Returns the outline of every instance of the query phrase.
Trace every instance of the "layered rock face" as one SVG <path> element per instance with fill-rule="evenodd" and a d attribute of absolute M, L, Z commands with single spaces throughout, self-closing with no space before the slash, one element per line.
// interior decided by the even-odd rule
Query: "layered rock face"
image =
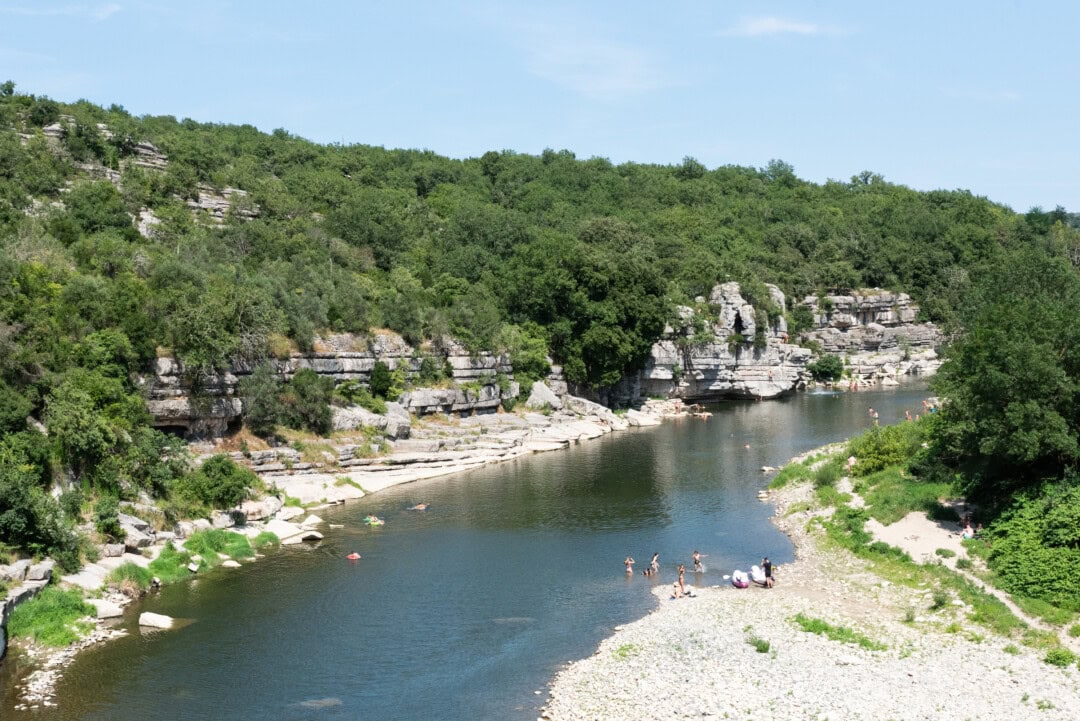
<path fill-rule="evenodd" d="M 933 323 L 917 323 L 919 308 L 907 294 L 874 289 L 860 291 L 849 295 L 807 296 L 801 304 L 809 309 L 814 317 L 815 327 L 801 334 L 801 338 L 819 343 L 822 353 L 843 356 L 850 371 L 855 377 L 867 379 L 905 374 L 932 374 L 940 364 L 935 349 L 944 341 L 941 332 Z"/>
<path fill-rule="evenodd" d="M 623 395 L 676 397 L 690 399 L 733 398 L 772 398 L 804 387 L 809 377 L 806 367 L 811 358 L 811 351 L 789 343 L 785 317 L 786 298 L 777 287 L 768 285 L 772 314 L 764 308 L 756 308 L 745 299 L 738 283 L 731 282 L 718 285 L 712 291 L 706 307 L 703 297 L 696 308 L 679 307 L 679 328 L 669 328 L 664 339 L 654 345 L 645 367 L 636 378 L 628 380 Z"/>
<path fill-rule="evenodd" d="M 193 395 L 181 363 L 171 358 L 159 358 L 153 376 L 142 379 L 148 398 L 147 405 L 156 426 L 176 428 L 192 436 L 219 436 L 238 420 L 244 410 L 238 393 L 238 384 L 255 369 L 239 365 L 204 381 L 201 395 Z M 470 354 L 463 346 L 450 342 L 444 350 L 455 387 L 412 389 L 397 401 L 404 411 L 418 415 L 436 412 L 493 412 L 505 398 L 516 396 L 517 383 L 504 381 L 501 388 L 496 381 L 497 376 L 511 377 L 512 369 L 508 356 L 488 353 Z M 309 368 L 340 383 L 351 379 L 367 385 L 376 362 L 382 361 L 393 370 L 401 366 L 411 380 L 419 374 L 422 356 L 396 334 L 380 333 L 365 339 L 346 334 L 331 336 L 316 342 L 316 350 L 310 353 L 293 353 L 286 359 L 270 360 L 280 380 L 288 380 L 299 370 Z M 335 425 L 346 429 L 349 418 L 335 418 Z"/>

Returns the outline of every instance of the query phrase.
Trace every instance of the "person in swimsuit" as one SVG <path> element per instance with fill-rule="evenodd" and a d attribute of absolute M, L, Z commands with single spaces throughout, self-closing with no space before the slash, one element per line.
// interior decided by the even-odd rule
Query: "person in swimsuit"
<path fill-rule="evenodd" d="M 698 550 L 694 550 L 692 555 L 693 563 L 693 572 L 698 573 L 703 572 L 704 569 L 700 559 L 701 559 L 701 555 Z"/>
<path fill-rule="evenodd" d="M 681 590 L 684 595 L 685 593 L 685 583 L 684 579 L 685 571 L 685 567 L 682 563 L 678 567 L 678 585 Z"/>
<path fill-rule="evenodd" d="M 633 565 L 635 562 L 632 557 L 628 556 L 624 562 L 626 573 L 628 575 L 633 575 Z"/>
<path fill-rule="evenodd" d="M 650 567 L 653 573 L 657 572 L 659 568 L 659 552 L 654 552 L 650 563 Z"/>

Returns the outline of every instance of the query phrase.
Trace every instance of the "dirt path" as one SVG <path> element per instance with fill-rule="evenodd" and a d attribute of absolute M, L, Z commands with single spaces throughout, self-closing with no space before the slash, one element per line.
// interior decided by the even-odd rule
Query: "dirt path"
<path fill-rule="evenodd" d="M 957 567 L 957 561 L 961 558 L 967 558 L 967 551 L 962 542 L 960 525 L 955 522 L 931 520 L 924 512 L 913 512 L 887 527 L 874 519 L 867 520 L 865 528 L 877 540 L 904 550 L 915 561 L 923 564 L 940 562 L 973 583 L 979 589 L 995 597 L 1008 607 L 1013 614 L 1034 628 L 1055 634 L 1062 645 L 1076 653 L 1080 653 L 1080 639 L 1069 636 L 1066 630 L 1048 624 L 1041 619 L 1027 614 L 1014 602 L 1009 594 L 986 583 L 971 571 Z M 861 505 L 863 500 L 853 493 L 852 505 Z M 955 554 L 942 556 L 935 553 L 939 549 L 945 549 Z"/>

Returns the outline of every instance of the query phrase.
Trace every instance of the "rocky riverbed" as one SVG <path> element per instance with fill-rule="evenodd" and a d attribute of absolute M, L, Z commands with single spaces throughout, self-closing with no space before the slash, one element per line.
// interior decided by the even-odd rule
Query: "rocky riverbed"
<path fill-rule="evenodd" d="M 659 607 L 646 618 L 617 630 L 592 656 L 570 665 L 556 676 L 542 717 L 554 721 L 641 719 L 737 718 L 767 721 L 923 719 L 963 719 L 996 720 L 1080 718 L 1080 675 L 1075 667 L 1059 668 L 1043 662 L 1044 653 L 991 635 L 968 619 L 969 610 L 957 600 L 932 611 L 931 589 L 899 587 L 872 574 L 864 562 L 845 552 L 826 549 L 808 525 L 814 512 L 805 509 L 813 491 L 804 485 L 771 494 L 777 525 L 792 537 L 797 561 L 778 570 L 775 589 L 718 587 L 697 589 L 693 598 L 670 599 L 667 584 L 659 584 Z M 803 631 L 793 620 L 798 614 L 850 629 L 885 648 L 874 650 Z"/>

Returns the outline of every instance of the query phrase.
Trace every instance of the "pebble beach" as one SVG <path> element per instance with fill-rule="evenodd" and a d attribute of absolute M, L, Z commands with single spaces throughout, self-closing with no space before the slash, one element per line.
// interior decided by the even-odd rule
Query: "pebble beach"
<path fill-rule="evenodd" d="M 826 547 L 807 526 L 811 512 L 788 510 L 810 498 L 811 489 L 803 484 L 769 494 L 777 509 L 773 521 L 793 539 L 796 561 L 777 570 L 776 587 L 739 590 L 727 585 L 695 589 L 693 598 L 670 599 L 670 584 L 659 584 L 657 609 L 646 618 L 619 628 L 591 656 L 566 666 L 554 679 L 542 717 L 551 721 L 595 721 L 623 719 L 754 719 L 762 721 L 847 720 L 1060 720 L 1080 718 L 1080 673 L 1075 665 L 1063 669 L 1044 662 L 1045 652 L 996 636 L 968 619 L 970 609 L 955 599 L 943 608 L 932 609 L 930 589 L 897 586 L 870 573 L 865 563 L 847 552 Z M 794 620 L 798 614 L 859 633 L 873 649 L 804 631 Z"/>

